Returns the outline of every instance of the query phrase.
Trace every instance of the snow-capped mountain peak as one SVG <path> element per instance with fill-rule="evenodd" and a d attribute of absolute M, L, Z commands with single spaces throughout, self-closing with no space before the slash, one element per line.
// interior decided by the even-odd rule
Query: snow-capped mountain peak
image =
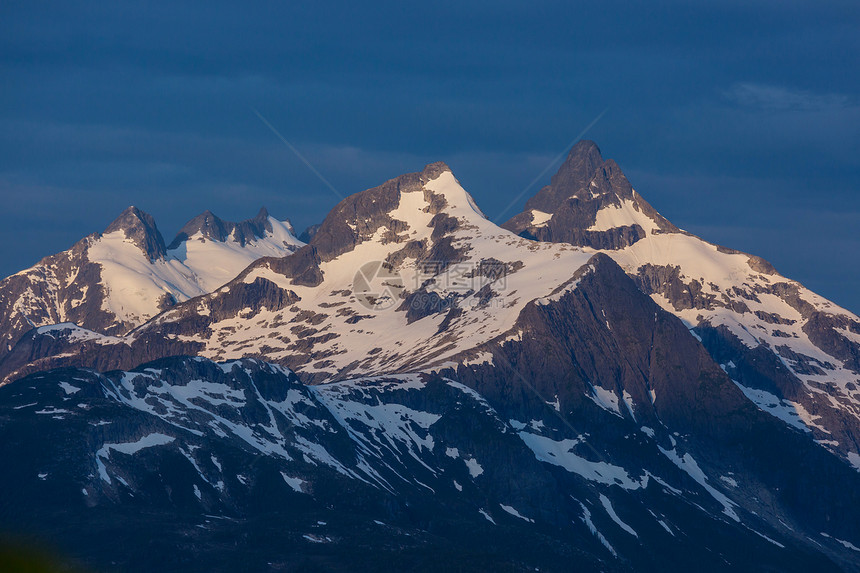
<path fill-rule="evenodd" d="M 301 245 L 294 237 L 294 231 L 289 221 L 278 221 L 270 216 L 266 208 L 262 207 L 256 217 L 237 223 L 223 220 L 208 209 L 185 224 L 171 243 L 167 250 L 175 250 L 185 241 L 193 239 L 200 241 L 210 240 L 220 242 L 234 241 L 243 247 L 248 243 L 254 242 L 276 233 L 275 226 L 281 226 L 286 227 L 286 235 L 282 232 L 277 233 L 280 239 L 293 246 Z"/>
<path fill-rule="evenodd" d="M 330 260 L 364 242 L 376 239 L 390 243 L 406 226 L 416 231 L 418 227 L 426 227 L 432 218 L 448 204 L 443 193 L 434 202 L 430 198 L 433 192 L 425 188 L 425 184 L 440 178 L 445 174 L 454 179 L 451 169 L 441 161 L 427 165 L 421 172 L 405 174 L 385 182 L 381 185 L 347 197 L 334 207 L 316 231 L 311 242 L 323 261 Z M 431 216 L 425 221 L 411 207 Z M 460 187 L 458 192 L 453 188 L 448 191 L 455 194 L 466 193 Z M 377 237 L 377 232 L 382 228 L 384 235 Z"/>
<path fill-rule="evenodd" d="M 35 457 L 16 440 L 4 441 L 6 459 L 32 458 L 25 472 L 7 471 L 5 491 L 36 492 L 18 504 L 28 512 L 46 480 L 78 508 L 127 508 L 163 499 L 170 516 L 180 507 L 206 517 L 192 527 L 206 532 L 214 519 L 256 515 L 250 507 L 287 507 L 303 529 L 301 503 L 319 504 L 318 528 L 338 515 L 360 516 L 341 532 L 393 523 L 435 523 L 434 532 L 450 529 L 439 515 L 482 525 L 509 547 L 542 547 L 521 542 L 529 531 L 596 555 L 603 569 L 724 569 L 827 570 L 828 564 L 856 564 L 860 415 L 860 319 L 778 274 L 762 259 L 711 244 L 671 225 L 636 193 L 614 160 L 603 160 L 593 142 L 578 143 L 552 181 L 504 229 L 487 220 L 445 164 L 435 163 L 343 199 L 303 246 L 288 223 L 276 221 L 264 210 L 252 220 L 231 224 L 206 211 L 188 223 L 163 257 L 151 261 L 135 241 L 136 212 L 109 234 L 89 236 L 70 251 L 3 282 L 0 308 L 30 328 L 0 362 L 0 412 L 14 435 L 28 435 Z M 300 539 L 338 544 L 338 552 L 351 555 L 341 536 L 311 533 Z M 573 553 L 564 549 L 558 564 L 540 570 L 564 569 Z M 74 470 L 68 471 L 69 443 L 76 444 Z M 358 499 L 360 512 L 338 511 Z"/>
<path fill-rule="evenodd" d="M 573 246 L 548 243 L 539 245 L 499 227 L 486 219 L 446 165 L 434 162 L 418 173 L 406 174 L 344 199 L 330 212 L 309 244 L 288 257 L 259 259 L 224 286 L 203 297 L 175 306 L 135 331 L 132 343 L 156 349 L 156 339 L 191 345 L 194 353 L 218 359 L 239 356 L 260 356 L 299 369 L 306 377 L 323 380 L 358 374 L 382 373 L 453 365 L 459 357 L 479 358 L 475 347 L 491 339 L 509 334 L 524 307 L 533 301 L 553 299 L 576 287 L 575 275 L 592 255 Z M 183 351 L 171 345 L 171 352 L 192 353 L 191 348 Z M 198 241 L 186 241 L 189 251 Z"/>
<path fill-rule="evenodd" d="M 549 184 L 527 203 L 524 210 L 502 226 L 530 239 L 583 245 L 607 252 L 661 307 L 684 320 L 753 402 L 791 425 L 814 434 L 825 447 L 842 452 L 860 468 L 857 445 L 860 441 L 860 395 L 856 390 L 860 375 L 860 319 L 781 275 L 765 259 L 709 243 L 672 225 L 634 191 L 614 160 L 603 161 L 595 144 L 580 141 Z"/>
<path fill-rule="evenodd" d="M 604 161 L 597 146 L 591 141 L 583 140 L 575 145 L 557 173 L 552 177 L 550 185 L 543 188 L 527 202 L 523 211 L 502 226 L 522 236 L 542 241 L 563 242 L 575 245 L 612 250 L 625 248 L 651 234 L 680 232 L 678 228 L 663 217 L 635 191 L 615 161 L 611 159 Z"/>
<path fill-rule="evenodd" d="M 165 258 L 167 249 L 164 240 L 156 225 L 154 218 L 149 214 L 133 206 L 129 206 L 104 230 L 103 236 L 114 235 L 132 243 L 146 255 L 150 261 Z"/>
<path fill-rule="evenodd" d="M 256 260 L 263 257 L 280 257 L 290 254 L 304 244 L 295 237 L 293 228 L 288 220 L 280 221 L 270 216 L 264 206 L 255 218 L 236 223 L 221 219 L 208 210 L 189 221 L 176 236 L 168 250 L 169 258 L 179 262 L 193 273 L 194 281 L 200 287 L 198 291 L 182 299 L 212 291 L 231 280 L 243 269 Z"/>
<path fill-rule="evenodd" d="M 261 257 L 283 257 L 303 245 L 295 236 L 289 221 L 277 221 L 263 208 L 255 218 L 238 223 L 224 221 L 208 211 L 188 222 L 168 249 L 152 216 L 131 205 L 100 234 L 96 233 L 81 240 L 69 250 L 47 257 L 31 268 L 20 272 L 0 282 L 0 323 L 4 343 L 0 350 L 0 355 L 9 351 L 18 337 L 31 328 L 67 322 L 104 334 L 124 334 L 174 304 L 211 291 L 232 279 L 244 268 Z"/>

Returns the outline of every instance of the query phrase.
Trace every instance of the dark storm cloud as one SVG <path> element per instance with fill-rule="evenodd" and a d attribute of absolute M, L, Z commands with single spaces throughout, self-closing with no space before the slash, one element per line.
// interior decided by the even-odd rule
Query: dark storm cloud
<path fill-rule="evenodd" d="M 588 135 L 621 164 L 638 191 L 674 222 L 706 238 L 770 258 L 781 271 L 857 312 L 860 306 L 857 223 L 860 212 L 860 101 L 858 12 L 853 3 L 737 2 L 663 2 L 649 3 L 422 3 L 311 3 L 250 6 L 219 2 L 120 4 L 6 2 L 0 10 L 0 192 L 0 274 L 9 274 L 102 228 L 129 203 L 152 212 L 167 238 L 189 218 L 207 208 L 232 220 L 253 216 L 261 205 L 301 226 L 320 220 L 337 199 L 251 112 L 258 108 L 342 194 L 356 192 L 431 161 L 446 160 L 489 217 L 499 212 L 603 109 L 610 109 Z"/>

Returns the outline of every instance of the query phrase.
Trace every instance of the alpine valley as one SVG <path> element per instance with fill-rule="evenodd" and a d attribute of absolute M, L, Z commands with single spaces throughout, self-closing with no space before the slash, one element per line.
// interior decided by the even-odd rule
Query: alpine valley
<path fill-rule="evenodd" d="M 104 230 L 0 282 L 0 529 L 53 546 L 79 568 L 103 571 L 860 571 L 860 318 L 787 278 L 760 257 L 714 245 L 672 225 L 638 194 L 613 160 L 604 160 L 594 142 L 580 141 L 550 182 L 501 227 L 487 219 L 447 166 L 437 162 L 341 200 L 321 223 L 297 237 L 289 222 L 261 214 L 240 224 L 223 221 L 208 211 L 190 221 L 168 245 L 150 215 L 132 206 Z"/>

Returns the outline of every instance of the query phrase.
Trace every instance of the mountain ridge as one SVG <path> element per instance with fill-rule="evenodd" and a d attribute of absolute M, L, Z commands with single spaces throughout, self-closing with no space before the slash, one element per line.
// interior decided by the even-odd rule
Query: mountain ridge
<path fill-rule="evenodd" d="M 17 339 L 31 328 L 69 322 L 106 335 L 125 334 L 162 310 L 178 302 L 216 288 L 231 278 L 255 258 L 273 254 L 286 254 L 302 245 L 293 235 L 289 222 L 283 223 L 271 218 L 264 208 L 254 219 L 237 224 L 218 220 L 221 229 L 231 231 L 221 237 L 210 237 L 199 230 L 167 247 L 153 217 L 135 206 L 129 206 L 100 233 L 94 233 L 77 242 L 68 250 L 43 258 L 35 265 L 0 281 L 0 330 L 3 336 L 0 357 L 6 354 Z M 183 227 L 188 231 L 195 218 Z M 188 245 L 188 238 L 195 238 L 194 244 Z"/>
<path fill-rule="evenodd" d="M 369 542 L 323 524 L 346 512 L 360 531 L 388 521 L 408 532 L 390 539 L 423 538 L 429 548 L 453 545 L 472 555 L 454 539 L 425 538 L 445 530 L 482 530 L 550 544 L 544 556 L 489 544 L 513 568 L 565 570 L 570 554 L 597 570 L 723 570 L 727 565 L 786 570 L 860 570 L 860 534 L 855 517 L 860 505 L 859 319 L 787 278 L 758 257 L 714 245 L 671 225 L 635 191 L 614 160 L 604 160 L 594 142 L 580 142 L 534 201 L 501 228 L 487 219 L 445 163 L 435 163 L 342 199 L 306 243 L 281 256 L 260 256 L 215 288 L 169 306 L 121 336 L 99 333 L 69 322 L 30 329 L 0 361 L 0 394 L 10 425 L 41 428 L 29 440 L 74 426 L 80 437 L 77 474 L 57 478 L 70 498 L 124 518 L 141 495 L 169 514 L 177 509 L 232 519 L 262 513 L 245 505 L 247 480 L 257 483 L 287 507 L 300 500 L 318 526 L 289 522 L 289 548 L 318 542 L 327 558 Z M 196 218 L 186 253 L 214 244 L 227 228 L 207 212 Z M 10 491 L 43 474 L 54 453 L 10 477 Z M 181 532 L 205 524 L 167 520 Z M 339 511 L 326 513 L 322 506 L 331 501 Z"/>
<path fill-rule="evenodd" d="M 264 206 L 260 210 L 255 217 L 236 223 L 223 220 L 208 210 L 193 218 L 184 225 L 170 244 L 167 250 L 174 250 L 183 242 L 194 236 L 198 235 L 203 238 L 224 243 L 230 236 L 244 248 L 245 243 L 265 238 L 267 230 L 270 234 L 273 230 L 268 211 Z M 288 220 L 284 222 L 293 234 L 292 226 Z"/>
<path fill-rule="evenodd" d="M 774 351 L 781 360 L 790 360 L 801 374 L 821 374 L 823 365 L 844 379 L 855 366 L 857 347 L 837 329 L 858 329 L 856 316 L 828 314 L 831 305 L 819 297 L 812 304 L 802 299 L 806 291 L 790 281 L 785 283 L 765 260 L 707 243 L 670 225 L 635 192 L 614 161 L 603 161 L 596 143 L 585 141 L 576 145 L 550 184 L 535 195 L 559 207 L 543 225 L 534 226 L 534 209 L 528 208 L 503 226 L 531 240 L 543 229 L 548 230 L 544 243 L 571 244 L 571 233 L 584 240 L 582 256 L 601 251 L 613 256 L 644 291 L 695 329 L 714 329 L 708 340 L 712 353 L 724 355 L 715 345 L 731 345 L 730 336 L 754 344 L 741 328 L 752 319 L 759 330 L 777 323 L 797 324 L 793 338 L 806 337 L 815 348 L 826 347 L 849 366 L 846 371 L 834 370 L 833 358 L 816 358 L 793 342 L 783 340 L 787 328 L 773 328 Z M 463 263 L 478 265 L 468 254 L 474 234 L 480 227 L 497 245 L 502 239 L 459 185 L 447 165 L 439 162 L 344 199 L 328 214 L 309 244 L 287 258 L 262 257 L 242 271 L 232 283 L 243 294 L 225 307 L 256 308 L 261 302 L 248 299 L 250 292 L 272 297 L 276 307 L 303 299 L 295 287 L 318 288 L 326 279 L 326 272 L 340 272 L 330 263 L 369 242 L 378 245 L 369 251 L 389 268 L 417 274 L 428 260 L 439 267 L 422 279 L 438 282 L 447 266 Z M 799 416 L 809 422 L 822 410 L 832 418 L 828 425 L 852 427 L 851 431 L 838 430 L 850 453 L 859 433 L 849 383 L 843 393 L 849 401 L 846 411 L 831 407 L 810 391 L 800 393 L 783 381 L 775 389 L 769 374 L 763 377 L 755 368 L 741 367 L 748 376 L 739 381 L 751 394 L 764 391 L 777 398 L 779 416 Z M 476 298 L 474 293 L 431 292 L 416 283 L 413 288 L 397 287 L 409 323 L 436 315 L 441 329 L 462 321 L 456 304 Z M 313 357 L 321 365 L 334 363 L 324 357 L 338 355 L 337 335 L 318 308 L 307 307 L 303 312 L 313 317 L 296 342 L 284 348 L 298 350 L 298 355 L 284 355 L 288 366 L 302 369 L 295 356 Z M 170 336 L 195 336 L 201 320 L 196 314 L 207 298 L 186 305 L 187 311 L 170 310 L 140 332 L 157 332 L 183 313 L 190 319 L 187 326 L 169 327 Z M 447 173 L 457 187 L 455 203 L 460 202 L 459 216 L 450 216 L 446 196 L 427 187 Z M 740 288 L 724 278 L 732 273 L 747 274 L 754 283 Z M 408 213 L 399 211 L 402 201 L 423 189 L 423 196 Z M 346 312 L 347 323 L 369 318 L 358 306 Z M 687 282 L 685 265 L 710 276 Z M 522 265 L 522 260 L 509 260 L 498 268 L 516 278 L 512 265 Z M 801 329 L 797 319 L 782 317 L 801 308 L 806 317 Z M 333 292 L 351 288 L 350 276 L 342 276 Z M 560 239 L 552 233 L 553 225 L 563 225 L 568 235 Z M 763 304 L 760 295 L 779 299 L 781 307 Z M 711 310 L 712 319 L 693 318 L 700 311 Z M 212 358 L 239 357 L 215 349 Z M 680 267 L 673 258 L 672 250 L 687 259 Z M 335 346 L 333 351 L 307 351 L 315 346 Z M 787 405 L 783 398 L 802 396 L 805 400 Z M 215 295 L 220 306 L 231 297 L 224 293 Z M 329 334 L 316 335 L 320 319 Z M 406 222 L 416 212 L 424 213 L 423 219 Z M 745 361 L 740 356 L 723 364 L 738 364 Z M 492 298 L 491 290 L 479 298 L 485 302 Z M 712 260 L 700 269 L 696 260 Z M 403 245 L 396 251 L 388 247 L 395 243 Z M 264 352 L 274 351 L 269 343 Z"/>
<path fill-rule="evenodd" d="M 860 355 L 860 339 L 853 339 L 851 333 L 860 331 L 860 318 L 809 291 L 800 284 L 782 277 L 768 261 L 756 256 L 712 244 L 675 227 L 660 223 L 662 218 L 618 175 L 614 183 L 604 172 L 610 160 L 603 162 L 596 145 L 588 143 L 575 146 L 559 173 L 565 174 L 535 196 L 551 194 L 557 208 L 536 223 L 529 205 L 502 226 L 530 239 L 598 245 L 633 277 L 642 290 L 689 325 L 695 336 L 706 333 L 707 346 L 756 404 L 790 423 L 806 424 L 822 443 L 828 443 L 853 461 L 860 438 L 858 397 L 853 390 L 860 379 L 856 356 Z M 774 352 L 778 361 L 763 367 L 761 349 Z M 622 239 L 607 245 L 606 237 Z M 828 420 L 818 428 L 815 419 Z M 609 182 L 608 188 L 594 182 Z"/>

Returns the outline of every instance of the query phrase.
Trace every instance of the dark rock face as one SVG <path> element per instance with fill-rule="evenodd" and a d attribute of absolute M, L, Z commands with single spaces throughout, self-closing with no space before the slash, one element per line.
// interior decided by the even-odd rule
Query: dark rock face
<path fill-rule="evenodd" d="M 809 316 L 803 327 L 803 331 L 815 345 L 823 350 L 828 354 L 842 361 L 845 367 L 860 375 L 860 345 L 854 343 L 845 336 L 839 333 L 840 330 L 860 335 L 860 321 L 850 319 L 844 316 L 837 316 L 818 311 Z"/>
<path fill-rule="evenodd" d="M 791 426 L 804 416 L 807 421 L 822 420 L 808 426 L 821 444 L 842 456 L 860 453 L 860 419 L 852 387 L 860 387 L 852 378 L 860 372 L 860 344 L 852 334 L 860 330 L 860 322 L 853 316 L 805 291 L 799 284 L 781 277 L 768 261 L 730 248 L 709 244 L 674 227 L 634 192 L 614 162 L 603 161 L 596 146 L 590 142 L 579 142 L 551 182 L 526 204 L 525 210 L 503 225 L 524 237 L 539 241 L 561 242 L 600 249 L 617 258 L 643 291 L 686 320 L 699 336 L 708 335 L 706 345 L 731 376 L 751 394 L 764 411 L 780 413 Z M 608 219 L 618 226 L 604 230 L 591 229 L 601 212 L 610 212 Z M 657 227 L 639 228 L 633 221 L 642 221 L 643 214 Z M 673 242 L 659 240 L 668 233 L 679 238 Z M 623 204 L 628 206 L 625 214 L 614 209 Z M 773 396 L 772 400 L 754 392 L 761 390 Z M 677 260 L 672 260 L 673 249 L 679 249 Z M 722 325 L 736 325 L 734 333 Z M 743 371 L 748 379 L 737 379 Z"/>
<path fill-rule="evenodd" d="M 592 387 L 607 385 L 607 389 L 620 395 L 625 392 L 631 396 L 636 421 L 654 427 L 666 424 L 671 427 L 683 427 L 683 431 L 719 431 L 714 419 L 700 418 L 690 419 L 690 404 L 697 404 L 707 392 L 716 391 L 711 407 L 734 411 L 746 415 L 755 410 L 725 375 L 679 320 L 662 310 L 638 289 L 635 284 L 614 261 L 604 254 L 594 256 L 578 278 L 577 288 L 561 297 L 557 303 L 527 305 L 515 328 L 522 333 L 522 343 L 506 344 L 491 351 L 504 355 L 501 364 L 514 365 L 548 400 L 556 396 L 562 406 L 572 404 L 578 406 L 591 401 Z M 476 380 L 475 387 L 490 399 L 505 401 L 494 393 L 505 387 L 490 387 Z M 471 369 L 458 369 L 458 377 L 468 381 Z M 628 417 L 622 407 L 621 416 Z"/>
<path fill-rule="evenodd" d="M 683 282 L 680 267 L 676 266 L 659 266 L 648 263 L 640 267 L 636 278 L 637 284 L 644 293 L 657 293 L 665 295 L 676 309 L 701 308 L 713 308 L 715 296 L 702 296 L 702 286 L 697 282 L 689 285 Z"/>
<path fill-rule="evenodd" d="M 407 323 L 411 323 L 431 315 L 443 312 L 447 312 L 454 308 L 456 301 L 455 297 L 442 298 L 437 292 L 429 292 L 423 289 L 420 289 L 407 294 L 402 303 L 397 310 L 406 312 Z"/>
<path fill-rule="evenodd" d="M 397 234 L 405 228 L 405 224 L 391 218 L 389 212 L 398 207 L 401 193 L 423 192 L 423 184 L 438 177 L 443 171 L 451 171 L 443 162 L 427 165 L 422 172 L 403 175 L 374 188 L 349 196 L 336 205 L 321 224 L 309 243 L 315 247 L 322 261 L 329 261 L 340 255 L 353 249 L 358 244 L 368 240 L 382 227 L 388 228 L 388 241 L 396 241 Z"/>
<path fill-rule="evenodd" d="M 763 274 L 772 275 L 779 274 L 775 268 L 769 261 L 757 256 L 750 256 L 748 263 L 752 269 Z"/>
<path fill-rule="evenodd" d="M 265 258 L 259 261 L 255 266 L 267 265 L 278 273 L 293 280 L 294 284 L 308 286 L 318 286 L 322 281 L 322 272 L 319 267 L 321 260 L 315 246 L 307 245 L 298 250 L 291 256 L 278 259 Z"/>
<path fill-rule="evenodd" d="M 11 351 L 0 362 L 0 370 L 5 382 L 31 373 L 54 368 L 84 365 L 97 371 L 105 371 L 124 366 L 128 368 L 166 356 L 195 355 L 203 349 L 202 343 L 178 339 L 173 332 L 169 335 L 145 333 L 135 338 L 133 343 L 127 344 L 115 339 L 91 338 L 87 335 L 80 336 L 82 329 L 72 324 L 63 324 L 52 328 L 46 332 L 41 329 L 32 329 L 20 338 Z M 202 325 L 199 318 L 189 318 L 186 322 L 173 330 Z M 91 335 L 92 331 L 83 331 Z"/>
<path fill-rule="evenodd" d="M 548 213 L 554 213 L 557 208 L 569 198 L 585 191 L 587 186 L 604 163 L 601 153 L 595 142 L 588 140 L 581 140 L 573 147 L 557 173 L 552 177 L 550 185 L 543 188 L 533 197 L 528 200 L 524 210 L 536 209 Z"/>
<path fill-rule="evenodd" d="M 100 284 L 102 267 L 87 260 L 86 251 L 97 235 L 93 235 L 78 242 L 68 251 L 42 259 L 33 269 L 9 277 L 0 282 L 0 360 L 11 350 L 17 340 L 25 333 L 38 325 L 75 321 L 108 333 L 126 332 L 129 326 L 117 323 L 115 317 L 102 309 L 104 291 Z"/>
<path fill-rule="evenodd" d="M 118 231 L 123 231 L 127 239 L 132 241 L 152 261 L 166 257 L 166 249 L 163 237 L 159 231 L 152 216 L 131 205 L 122 214 L 106 228 L 104 235 Z"/>
<path fill-rule="evenodd" d="M 638 224 L 626 225 L 604 230 L 588 230 L 596 221 L 598 211 L 609 206 L 621 206 L 624 201 L 632 202 L 635 209 L 651 219 L 661 232 L 679 232 L 677 228 L 660 215 L 640 196 L 634 193 L 630 183 L 613 160 L 604 161 L 595 143 L 583 139 L 573 147 L 566 161 L 552 178 L 551 183 L 527 201 L 523 212 L 501 226 L 527 238 L 548 242 L 561 242 L 607 250 L 617 250 L 631 245 L 645 237 L 645 230 Z M 533 224 L 532 209 L 553 215 L 545 223 Z"/>
<path fill-rule="evenodd" d="M 414 240 L 406 242 L 402 248 L 386 257 L 385 263 L 392 268 L 398 267 L 408 258 L 413 258 L 417 259 L 426 257 L 427 247 L 427 241 L 423 240 Z"/>
<path fill-rule="evenodd" d="M 214 241 L 223 242 L 231 237 L 242 246 L 251 241 L 264 238 L 266 233 L 273 230 L 269 218 L 269 214 L 264 206 L 254 218 L 237 223 L 222 220 L 208 210 L 189 221 L 179 232 L 167 249 L 173 250 L 190 237 L 199 234 L 203 237 Z"/>
<path fill-rule="evenodd" d="M 569 227 L 566 223 L 566 213 L 575 212 L 576 208 L 569 210 L 565 209 L 560 211 L 553 219 L 556 223 L 551 223 L 545 226 L 523 231 L 519 234 L 526 238 L 546 242 L 563 242 L 578 246 L 587 246 L 598 249 L 609 250 L 622 249 L 635 243 L 645 237 L 645 231 L 638 225 L 616 227 L 606 231 L 590 231 L 574 228 Z"/>
<path fill-rule="evenodd" d="M 734 298 L 724 295 L 720 297 L 712 293 L 705 292 L 704 285 L 694 279 L 688 281 L 682 274 L 679 266 L 659 266 L 646 263 L 639 267 L 637 276 L 633 278 L 641 290 L 648 294 L 659 294 L 665 296 L 675 310 L 698 309 L 730 308 L 736 312 L 751 312 L 745 303 Z"/>

